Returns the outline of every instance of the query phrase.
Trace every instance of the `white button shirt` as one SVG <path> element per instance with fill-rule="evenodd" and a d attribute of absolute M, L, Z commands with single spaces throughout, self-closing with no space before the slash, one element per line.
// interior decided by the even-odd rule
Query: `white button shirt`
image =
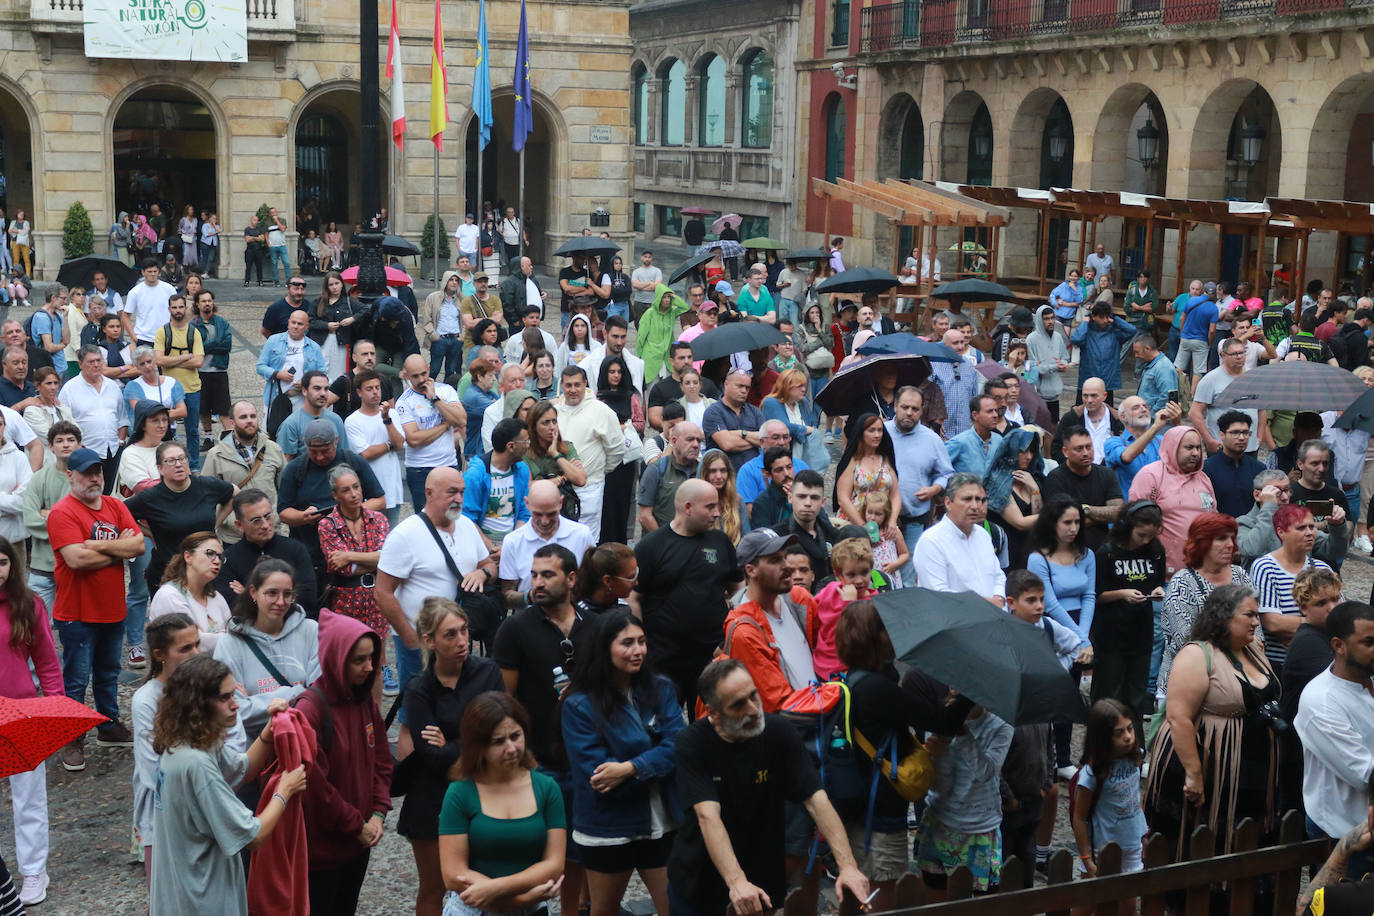
<path fill-rule="evenodd" d="M 1294 724 L 1303 745 L 1303 798 L 1307 816 L 1329 836 L 1340 837 L 1368 815 L 1367 781 L 1374 766 L 1374 698 L 1364 686 L 1338 677 L 1329 668 L 1315 677 L 1303 690 Z"/>
<path fill-rule="evenodd" d="M 953 593 L 969 591 L 985 597 L 1005 596 L 1005 574 L 1001 568 L 989 534 L 980 526 L 974 526 L 967 536 L 947 517 L 922 533 L 914 548 L 914 560 L 918 586 L 932 590 Z"/>

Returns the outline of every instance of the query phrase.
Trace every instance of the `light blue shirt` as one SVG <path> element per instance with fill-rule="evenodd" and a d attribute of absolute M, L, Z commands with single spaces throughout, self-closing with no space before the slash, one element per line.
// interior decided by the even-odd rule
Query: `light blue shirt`
<path fill-rule="evenodd" d="M 901 482 L 902 513 L 909 516 L 920 516 L 929 511 L 930 502 L 916 500 L 915 493 L 931 484 L 943 487 L 954 470 L 946 445 L 934 431 L 918 422 L 909 433 L 900 432 L 895 419 L 886 420 L 884 425 L 893 443 L 898 478 Z"/>
<path fill-rule="evenodd" d="M 986 477 L 991 456 L 1001 442 L 1002 436 L 995 432 L 991 433 L 989 440 L 985 443 L 975 429 L 970 428 L 946 441 L 946 447 L 950 464 L 955 471 L 975 474 L 981 479 Z M 899 462 L 898 474 L 901 480 L 901 467 Z"/>
<path fill-rule="evenodd" d="M 1159 459 L 1162 434 L 1157 435 L 1146 444 L 1141 452 L 1135 459 L 1128 463 L 1121 461 L 1125 450 L 1135 441 L 1136 437 L 1123 431 L 1122 435 L 1109 437 L 1104 445 L 1104 465 L 1113 470 L 1116 475 L 1123 494 L 1129 493 L 1131 484 L 1137 473 L 1147 465 Z"/>
<path fill-rule="evenodd" d="M 1169 392 L 1178 390 L 1177 376 L 1173 363 L 1163 353 L 1159 353 L 1148 365 L 1143 368 L 1137 393 L 1148 404 L 1152 416 L 1167 405 Z"/>
<path fill-rule="evenodd" d="M 346 451 L 350 448 L 348 436 L 343 422 L 333 410 L 325 408 L 320 417 L 313 416 L 299 408 L 283 421 L 277 432 L 276 441 L 286 456 L 301 455 L 305 450 L 303 437 L 306 425 L 317 419 L 325 419 L 334 426 L 338 435 L 337 449 Z"/>
<path fill-rule="evenodd" d="M 1050 562 L 1040 551 L 1032 551 L 1027 558 L 1027 569 L 1038 576 L 1044 585 L 1045 601 L 1045 614 L 1065 626 L 1074 629 L 1083 639 L 1089 639 L 1095 609 L 1096 589 L 1095 555 L 1093 551 L 1085 548 L 1082 556 L 1071 567 Z M 1074 621 L 1073 612 L 1077 612 L 1079 618 Z"/>

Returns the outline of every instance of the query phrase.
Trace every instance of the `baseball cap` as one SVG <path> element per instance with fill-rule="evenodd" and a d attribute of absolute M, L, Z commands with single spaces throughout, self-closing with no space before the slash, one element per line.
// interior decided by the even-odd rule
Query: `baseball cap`
<path fill-rule="evenodd" d="M 736 550 L 740 568 L 763 557 L 774 554 L 799 541 L 795 534 L 781 535 L 770 528 L 759 528 L 751 531 L 742 538 Z"/>
<path fill-rule="evenodd" d="M 1217 290 L 1217 286 L 1215 282 L 1209 281 L 1204 284 L 1204 294 L 1208 296 L 1216 295 Z"/>
<path fill-rule="evenodd" d="M 718 310 L 719 306 L 715 301 L 709 299 L 702 302 L 702 303 L 698 308 L 699 311 L 714 310 Z"/>
<path fill-rule="evenodd" d="M 96 451 L 84 447 L 76 450 L 69 456 L 67 464 L 69 469 L 80 473 L 85 473 L 95 466 L 101 465 L 102 460 Z"/>
<path fill-rule="evenodd" d="M 727 280 L 722 280 L 717 283 L 715 288 L 717 292 L 729 297 L 734 295 L 735 291 L 732 285 Z"/>
<path fill-rule="evenodd" d="M 474 214 L 470 213 L 466 213 L 465 216 L 466 219 L 472 219 L 476 220 Z"/>
<path fill-rule="evenodd" d="M 309 422 L 306 426 L 302 437 L 305 444 L 326 444 L 338 441 L 338 432 L 330 421 L 320 418 Z"/>
<path fill-rule="evenodd" d="M 473 281 L 482 280 L 488 280 L 489 282 L 489 277 L 487 273 L 483 271 L 478 271 L 473 274 Z"/>

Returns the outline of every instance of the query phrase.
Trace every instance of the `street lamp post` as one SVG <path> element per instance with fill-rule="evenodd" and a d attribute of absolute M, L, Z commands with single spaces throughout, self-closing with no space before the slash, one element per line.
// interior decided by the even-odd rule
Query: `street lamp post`
<path fill-rule="evenodd" d="M 377 161 L 380 143 L 379 54 L 377 6 L 375 0 L 360 0 L 359 12 L 360 34 L 360 77 L 361 173 L 362 177 L 361 200 L 364 232 L 360 235 L 359 266 L 356 291 L 357 298 L 366 305 L 370 305 L 386 293 L 385 270 L 382 248 L 384 233 L 377 222 L 380 212 L 380 169 Z"/>

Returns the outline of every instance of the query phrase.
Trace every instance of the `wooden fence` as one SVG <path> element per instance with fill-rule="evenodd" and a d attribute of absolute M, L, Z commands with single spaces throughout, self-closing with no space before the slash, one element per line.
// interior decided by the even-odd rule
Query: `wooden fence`
<path fill-rule="evenodd" d="M 1050 859 L 1047 886 L 1021 890 L 1027 865 L 1013 856 L 1002 865 L 1000 892 L 975 898 L 972 894 L 970 872 L 963 865 L 948 877 L 948 902 L 918 907 L 922 894 L 920 876 L 908 875 L 898 884 L 895 913 L 918 913 L 922 916 L 1070 916 L 1071 912 L 1096 916 L 1122 916 L 1138 912 L 1143 916 L 1164 916 L 1166 898 L 1183 899 L 1183 916 L 1209 916 L 1213 887 L 1227 886 L 1230 916 L 1293 916 L 1304 866 L 1320 864 L 1329 852 L 1329 840 L 1305 840 L 1304 820 L 1298 812 L 1290 811 L 1283 817 L 1276 846 L 1259 847 L 1259 825 L 1246 818 L 1236 828 L 1232 854 L 1212 856 L 1216 841 L 1210 828 L 1198 827 L 1190 837 L 1190 860 L 1170 865 L 1171 851 L 1162 835 L 1152 835 L 1143 850 L 1144 871 L 1120 875 L 1121 850 L 1112 843 L 1098 857 L 1098 878 L 1075 881 L 1076 857 L 1067 850 L 1059 850 Z M 1257 895 L 1262 878 L 1269 894 Z M 1272 906 L 1260 906 L 1265 897 L 1272 900 Z"/>

